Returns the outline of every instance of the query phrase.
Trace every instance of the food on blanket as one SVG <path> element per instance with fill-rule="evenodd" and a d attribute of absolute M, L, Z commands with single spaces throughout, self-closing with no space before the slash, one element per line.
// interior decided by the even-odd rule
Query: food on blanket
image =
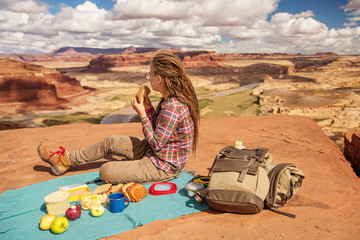
<path fill-rule="evenodd" d="M 52 221 L 51 227 L 51 231 L 56 234 L 60 234 L 66 231 L 69 225 L 68 219 L 67 218 L 62 216 L 57 216 L 53 222 Z"/>
<path fill-rule="evenodd" d="M 92 216 L 97 217 L 102 216 L 105 210 L 106 209 L 102 206 L 94 206 L 92 207 L 91 208 L 91 212 Z"/>
<path fill-rule="evenodd" d="M 119 185 L 113 186 L 111 187 L 109 192 L 108 195 L 115 193 L 120 192 L 121 188 L 125 185 L 121 184 L 117 184 Z"/>
<path fill-rule="evenodd" d="M 45 195 L 44 201 L 45 201 L 48 214 L 54 215 L 56 216 L 65 214 L 66 210 L 70 207 L 70 193 L 66 191 L 59 191 L 48 194 L 46 197 Z"/>
<path fill-rule="evenodd" d="M 120 192 L 124 194 L 126 198 L 127 198 L 131 201 L 129 194 L 128 195 L 127 188 L 131 185 L 135 183 L 131 182 L 126 184 L 121 188 Z"/>
<path fill-rule="evenodd" d="M 108 183 L 110 184 L 104 184 L 97 187 L 96 187 L 92 193 L 92 195 L 101 194 L 108 193 L 110 189 L 112 186 L 112 184 Z"/>
<path fill-rule="evenodd" d="M 80 196 L 80 204 L 83 210 L 88 210 L 92 207 L 95 206 L 99 206 L 104 205 L 102 206 L 107 206 L 108 202 L 108 195 L 105 193 L 101 194 L 99 194 L 88 196 Z"/>
<path fill-rule="evenodd" d="M 131 201 L 136 202 L 137 202 L 144 198 L 148 193 L 146 188 L 142 185 L 138 183 L 136 183 L 128 187 L 127 191 L 131 199 Z"/>
<path fill-rule="evenodd" d="M 147 97 L 151 92 L 151 90 L 145 85 L 144 85 L 140 87 L 136 96 L 137 102 L 140 103 L 142 98 L 143 98 L 146 93 Z"/>
<path fill-rule="evenodd" d="M 120 192 L 124 194 L 126 198 L 127 198 L 132 202 L 137 202 L 144 198 L 148 193 L 146 188 L 142 185 L 138 183 L 135 183 L 131 182 L 126 184 L 122 187 Z"/>
<path fill-rule="evenodd" d="M 81 210 L 79 206 L 75 204 L 76 205 L 74 205 L 67 209 L 66 213 L 66 217 L 70 220 L 75 220 L 81 216 Z"/>
<path fill-rule="evenodd" d="M 73 186 L 75 185 L 65 186 L 61 186 L 59 187 L 59 191 L 68 191 L 70 194 L 70 202 L 76 201 L 79 200 L 79 196 L 82 195 L 86 194 L 90 194 L 90 190 L 87 185 L 88 184 L 81 184 L 83 185 L 79 185 Z"/>
<path fill-rule="evenodd" d="M 55 215 L 47 214 L 43 216 L 42 217 L 40 220 L 40 229 L 45 230 L 49 230 L 51 227 L 52 222 L 53 222 L 56 217 Z"/>

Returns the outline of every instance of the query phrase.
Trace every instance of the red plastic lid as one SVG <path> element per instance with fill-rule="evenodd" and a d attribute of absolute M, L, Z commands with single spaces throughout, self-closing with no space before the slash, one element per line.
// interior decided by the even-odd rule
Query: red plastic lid
<path fill-rule="evenodd" d="M 151 185 L 149 189 L 149 193 L 152 195 L 159 195 L 172 194 L 176 192 L 177 191 L 177 187 L 176 184 L 169 182 L 158 182 L 160 183 L 155 183 Z"/>

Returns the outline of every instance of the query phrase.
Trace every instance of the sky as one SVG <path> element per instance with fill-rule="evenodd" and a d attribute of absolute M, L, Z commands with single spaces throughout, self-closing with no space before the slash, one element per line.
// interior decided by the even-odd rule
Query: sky
<path fill-rule="evenodd" d="M 360 0 L 0 0 L 0 53 L 18 54 L 25 53 L 49 53 L 54 50 L 65 47 L 122 48 L 130 46 L 160 48 L 164 49 L 173 48 L 180 48 L 184 50 L 202 50 L 215 51 L 219 53 L 289 53 L 314 54 L 318 52 L 334 52 L 338 54 L 360 54 Z"/>

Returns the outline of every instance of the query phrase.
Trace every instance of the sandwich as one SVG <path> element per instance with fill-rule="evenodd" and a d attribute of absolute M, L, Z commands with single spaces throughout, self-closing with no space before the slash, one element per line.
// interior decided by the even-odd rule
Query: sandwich
<path fill-rule="evenodd" d="M 140 87 L 136 96 L 136 99 L 139 104 L 144 97 L 146 93 L 147 97 L 151 92 L 151 90 L 145 85 L 144 85 Z"/>
<path fill-rule="evenodd" d="M 127 198 L 132 202 L 137 202 L 144 198 L 148 193 L 146 188 L 142 185 L 138 183 L 131 182 L 122 186 L 120 192 L 124 194 L 126 198 Z"/>

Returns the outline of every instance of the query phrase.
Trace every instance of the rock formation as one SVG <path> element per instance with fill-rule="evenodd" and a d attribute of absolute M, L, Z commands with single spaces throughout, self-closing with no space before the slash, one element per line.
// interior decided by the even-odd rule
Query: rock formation
<path fill-rule="evenodd" d="M 360 116 L 360 84 L 359 80 L 360 74 L 359 68 L 360 58 L 355 56 L 341 57 L 330 57 L 312 59 L 308 62 L 303 57 L 293 59 L 294 65 L 294 72 L 280 76 L 279 78 L 268 77 L 258 88 L 254 89 L 253 94 L 259 96 L 259 101 L 261 106 L 262 114 L 274 114 L 297 115 L 309 116 L 315 119 L 329 137 L 335 140 L 339 146 L 343 144 L 343 133 L 350 131 L 358 131 L 360 127 L 359 114 Z"/>
<path fill-rule="evenodd" d="M 130 66 L 135 66 L 145 64 L 149 64 L 150 61 L 154 55 L 154 53 L 148 53 L 134 54 L 122 53 L 124 54 L 120 54 L 104 55 L 100 56 L 91 60 L 87 69 L 86 72 L 106 72 L 111 71 L 111 68 L 116 68 Z"/>
<path fill-rule="evenodd" d="M 106 49 L 96 48 L 74 47 L 64 47 L 59 49 L 55 50 L 50 53 L 38 54 L 27 54 L 29 53 L 21 54 L 0 54 L 0 59 L 16 60 L 16 61 L 32 63 L 43 64 L 45 65 L 50 62 L 65 63 L 88 62 L 92 59 L 104 54 L 139 53 L 143 53 L 156 51 L 158 49 L 150 48 L 137 48 L 133 47 L 123 48 L 112 48 Z"/>
<path fill-rule="evenodd" d="M 336 240 L 340 239 L 357 240 L 360 234 L 360 180 L 355 174 L 338 147 L 324 133 L 311 118 L 297 116 L 251 116 L 245 117 L 210 118 L 201 120 L 196 156 L 191 154 L 186 170 L 195 172 L 195 174 L 206 175 L 218 151 L 227 145 L 234 145 L 235 140 L 241 140 L 246 148 L 266 147 L 274 157 L 273 164 L 293 162 L 303 171 L 306 177 L 304 183 L 297 193 L 281 210 L 298 215 L 295 220 L 264 209 L 260 214 L 241 214 L 221 213 L 208 210 L 171 219 L 152 222 L 105 239 L 248 239 L 319 239 Z M 36 149 L 40 142 L 46 143 L 56 152 L 59 146 L 64 146 L 68 152 L 89 145 L 115 133 L 139 137 L 143 136 L 140 123 L 128 123 L 126 124 L 109 124 L 105 125 L 85 124 L 64 125 L 45 128 L 34 128 L 0 131 L 0 144 L 3 148 L 0 152 L 0 192 L 10 190 L 60 177 L 50 175 L 50 166 L 39 159 Z M 101 165 L 110 159 L 99 159 L 98 161 L 78 166 L 73 166 L 65 176 L 97 171 Z M 178 186 L 178 194 L 183 194 L 183 186 Z M 100 226 L 94 221 L 97 228 L 107 226 Z M 33 226 L 39 219 L 34 219 Z"/>
<path fill-rule="evenodd" d="M 351 164 L 354 170 L 358 177 L 360 177 L 360 132 L 349 132 L 345 134 L 344 143 L 344 155 L 346 158 Z"/>
<path fill-rule="evenodd" d="M 67 101 L 64 98 L 71 95 L 83 92 L 85 90 L 76 79 L 63 75 L 55 70 L 37 65 L 8 60 L 0 60 L 0 64 L 1 68 L 0 73 L 0 104 L 11 104 L 15 103 L 20 104 L 26 104 L 36 106 L 55 106 L 62 102 Z"/>
<path fill-rule="evenodd" d="M 91 60 L 87 69 L 86 72 L 106 72 L 111 71 L 111 68 L 117 68 L 129 66 L 136 66 L 140 65 L 149 64 L 152 58 L 159 52 L 163 52 L 164 51 L 159 51 L 139 53 L 135 51 L 130 49 L 129 51 L 126 51 L 120 54 L 103 55 L 98 57 Z M 167 52 L 171 52 L 178 56 L 182 61 L 185 68 L 217 67 L 220 66 L 216 63 L 225 59 L 225 55 L 221 54 L 216 54 L 215 52 L 201 51 L 180 51 L 168 49 Z"/>

